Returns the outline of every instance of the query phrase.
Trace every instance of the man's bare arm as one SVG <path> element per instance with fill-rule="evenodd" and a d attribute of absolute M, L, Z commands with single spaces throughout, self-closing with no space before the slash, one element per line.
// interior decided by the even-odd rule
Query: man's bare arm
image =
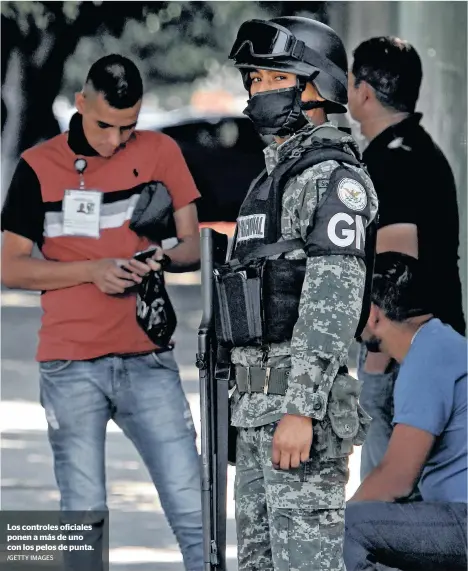
<path fill-rule="evenodd" d="M 85 283 L 95 283 L 105 294 L 121 293 L 141 279 L 137 276 L 132 276 L 131 282 L 129 274 L 119 267 L 120 262 L 125 264 L 125 260 L 118 260 L 108 259 L 91 261 L 59 262 L 37 259 L 31 256 L 34 244 L 30 239 L 5 230 L 4 235 L 1 255 L 2 275 L 2 283 L 9 288 L 46 291 L 66 288 L 75 286 Z"/>
<path fill-rule="evenodd" d="M 434 436 L 428 432 L 408 425 L 399 424 L 394 427 L 387 451 L 382 461 L 365 479 L 350 501 L 392 501 L 409 496 L 418 480 L 435 440 Z"/>
<path fill-rule="evenodd" d="M 399 223 L 386 226 L 378 230 L 377 235 L 376 252 L 381 253 L 390 251 L 403 253 L 418 258 L 418 242 L 417 225 L 409 223 Z M 377 374 L 385 372 L 390 360 L 388 355 L 381 353 L 368 353 L 364 367 L 365 372 Z"/>
<path fill-rule="evenodd" d="M 200 248 L 199 229 L 196 205 L 192 203 L 178 210 L 174 213 L 177 235 L 179 241 L 178 245 L 171 249 L 165 252 L 169 255 L 172 261 L 171 266 L 168 271 L 175 272 L 184 272 L 197 270 L 200 266 Z"/>

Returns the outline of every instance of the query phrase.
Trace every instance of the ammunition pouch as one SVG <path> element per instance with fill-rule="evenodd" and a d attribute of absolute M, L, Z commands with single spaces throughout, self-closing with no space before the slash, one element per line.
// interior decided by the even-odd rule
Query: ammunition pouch
<path fill-rule="evenodd" d="M 327 415 L 323 420 L 314 422 L 314 439 L 313 448 L 323 459 L 334 459 L 349 456 L 353 451 L 354 446 L 361 446 L 364 442 L 370 425 L 371 419 L 358 403 L 361 390 L 362 382 L 340 369 L 331 389 L 328 401 Z"/>
<path fill-rule="evenodd" d="M 260 346 L 271 343 L 278 343 L 291 339 L 294 326 L 297 321 L 300 296 L 305 274 L 305 260 L 258 260 L 245 265 L 237 265 L 227 264 L 215 270 L 215 322 L 217 338 L 224 347 Z"/>
<path fill-rule="evenodd" d="M 278 254 L 283 255 L 294 250 L 303 248 L 304 243 L 300 238 L 261 246 L 242 260 L 233 260 L 214 269 L 214 306 L 216 335 L 219 342 L 225 347 L 260 346 L 271 343 L 278 343 L 291 339 L 294 326 L 298 318 L 299 303 L 305 274 L 306 259 L 290 260 L 282 257 L 275 260 L 267 258 Z"/>
<path fill-rule="evenodd" d="M 226 347 L 257 345 L 261 345 L 263 334 L 262 322 L 263 312 L 262 285 L 263 264 L 259 263 L 248 266 L 241 266 L 234 269 L 229 263 L 214 271 L 214 300 L 216 337 L 221 344 Z"/>

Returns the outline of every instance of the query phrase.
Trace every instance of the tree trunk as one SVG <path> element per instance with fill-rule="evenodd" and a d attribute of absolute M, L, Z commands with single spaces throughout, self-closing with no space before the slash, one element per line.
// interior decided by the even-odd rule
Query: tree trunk
<path fill-rule="evenodd" d="M 82 34 L 83 22 L 93 4 L 84 7 L 80 13 L 80 17 L 70 24 L 66 22 L 60 2 L 53 6 L 54 17 L 50 26 L 45 30 L 34 29 L 28 36 L 22 36 L 16 26 L 16 22 L 9 21 L 8 25 L 11 30 L 9 39 L 5 42 L 19 52 L 20 78 L 18 84 L 13 86 L 14 99 L 22 99 L 21 115 L 17 131 L 18 147 L 19 153 L 41 141 L 46 140 L 60 133 L 60 128 L 53 112 L 53 104 L 61 89 L 64 67 L 69 55 L 73 53 Z M 90 24 L 96 26 L 96 21 Z"/>
<path fill-rule="evenodd" d="M 4 98 L 4 88 L 10 60 L 13 52 L 13 47 L 19 42 L 19 36 L 17 27 L 9 18 L 5 18 L 2 14 L 1 21 L 1 65 L 0 69 L 1 75 L 1 86 L 2 90 L 1 95 L 1 133 L 3 134 L 5 125 L 7 120 L 8 110 Z"/>
<path fill-rule="evenodd" d="M 60 89 L 51 89 L 47 82 L 51 76 L 49 73 L 45 74 L 43 69 L 37 69 L 23 54 L 21 71 L 22 75 L 22 84 L 21 89 L 24 99 L 24 104 L 18 134 L 18 149 L 20 153 L 41 141 L 46 140 L 60 133 L 59 125 L 54 115 L 52 107 L 55 99 Z M 57 65 L 55 73 L 62 77 L 64 62 L 63 60 L 61 65 Z"/>
<path fill-rule="evenodd" d="M 77 45 L 78 35 L 70 28 L 66 28 L 58 34 L 51 33 L 44 36 L 33 57 L 27 57 L 23 53 L 22 68 L 22 90 L 25 98 L 22 122 L 19 133 L 19 148 L 20 152 L 43 140 L 46 140 L 60 133 L 60 128 L 53 112 L 53 104 L 60 91 L 66 61 Z"/>

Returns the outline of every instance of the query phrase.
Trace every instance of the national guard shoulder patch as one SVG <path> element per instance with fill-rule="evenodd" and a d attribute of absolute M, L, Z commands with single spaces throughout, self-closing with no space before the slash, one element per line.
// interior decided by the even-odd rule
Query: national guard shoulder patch
<path fill-rule="evenodd" d="M 342 178 L 337 185 L 337 194 L 342 203 L 352 210 L 357 211 L 361 211 L 365 209 L 367 205 L 367 193 L 365 188 L 356 180 L 349 178 Z"/>

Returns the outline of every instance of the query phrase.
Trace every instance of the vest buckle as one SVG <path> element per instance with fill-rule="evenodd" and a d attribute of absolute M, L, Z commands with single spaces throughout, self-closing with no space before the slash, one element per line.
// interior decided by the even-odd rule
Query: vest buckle
<path fill-rule="evenodd" d="M 290 153 L 289 158 L 300 158 L 303 154 L 305 150 L 299 147 L 297 147 Z"/>

